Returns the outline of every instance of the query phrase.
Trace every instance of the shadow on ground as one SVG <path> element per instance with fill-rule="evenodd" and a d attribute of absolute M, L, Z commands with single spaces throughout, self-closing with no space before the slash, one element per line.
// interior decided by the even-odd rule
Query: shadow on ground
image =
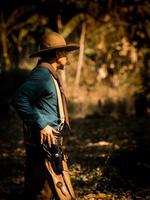
<path fill-rule="evenodd" d="M 74 180 L 79 196 L 91 193 L 99 194 L 97 193 L 115 194 L 109 198 L 122 199 L 123 195 L 127 199 L 139 199 L 137 198 L 145 199 L 150 197 L 150 160 L 149 155 L 150 151 L 149 144 L 150 144 L 149 127 L 148 123 L 149 117 L 140 119 L 133 117 L 123 117 L 116 118 L 105 116 L 97 118 L 97 117 L 92 116 L 89 118 L 73 120 L 73 129 L 74 135 L 69 138 L 66 145 L 71 158 L 74 160 L 73 169 L 75 172 L 75 176 Z"/>
<path fill-rule="evenodd" d="M 116 200 L 129 199 L 150 199 L 150 144 L 150 137 L 149 116 L 138 118 L 134 116 L 126 116 L 124 104 L 115 105 L 109 104 L 109 106 L 103 106 L 100 114 L 93 115 L 83 118 L 72 119 L 72 130 L 73 134 L 64 136 L 64 147 L 69 156 L 69 162 L 70 168 L 73 173 L 72 179 L 77 193 L 78 199 L 91 199 L 94 197 L 88 196 L 93 194 L 95 199 L 111 199 Z M 14 85 L 7 84 L 7 89 L 5 88 L 5 84 L 0 84 L 0 90 L 3 98 L 0 102 L 0 183 L 0 200 L 21 200 L 20 195 L 22 194 L 24 178 L 23 177 L 25 152 L 24 151 L 22 128 L 22 123 L 14 111 L 8 108 L 10 98 L 20 83 L 25 79 L 24 74 L 20 75 L 20 79 L 18 83 L 15 83 L 15 79 L 17 82 L 18 72 L 13 71 L 14 75 L 10 74 L 6 75 L 9 81 L 14 83 Z M 113 106 L 121 113 L 115 116 L 108 114 Z M 0 79 L 0 83 L 6 83 L 6 77 L 2 76 Z M 102 116 L 102 110 L 104 114 Z M 6 104 L 6 99 L 8 100 Z"/>
<path fill-rule="evenodd" d="M 149 134 L 149 127 L 148 125 L 149 117 L 140 119 L 133 117 L 127 117 L 115 118 L 108 116 L 91 116 L 83 119 L 76 119 L 72 120 L 72 135 L 64 135 L 64 147 L 69 156 L 69 164 L 73 174 L 72 179 L 79 199 L 86 199 L 86 195 L 93 194 L 98 195 L 103 194 L 110 195 L 106 197 L 99 196 L 97 199 L 123 199 L 123 197 L 126 199 L 148 199 L 150 196 L 150 160 L 149 155 L 150 151 L 149 144 L 150 137 Z M 0 123 L 0 129 L 1 134 L 0 147 L 0 169 L 1 173 L 0 192 L 0 199 L 10 199 L 19 200 L 22 192 L 24 178 L 23 180 L 24 158 L 25 156 L 23 143 L 22 124 L 16 115 L 8 121 L 6 116 Z"/>

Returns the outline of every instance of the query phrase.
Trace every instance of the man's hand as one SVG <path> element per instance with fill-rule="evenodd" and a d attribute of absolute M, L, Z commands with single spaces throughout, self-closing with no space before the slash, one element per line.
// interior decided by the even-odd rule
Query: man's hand
<path fill-rule="evenodd" d="M 40 130 L 40 132 L 41 144 L 46 143 L 46 141 L 51 148 L 52 143 L 53 144 L 55 144 L 55 137 L 53 133 L 52 129 L 48 124 L 46 127 Z"/>

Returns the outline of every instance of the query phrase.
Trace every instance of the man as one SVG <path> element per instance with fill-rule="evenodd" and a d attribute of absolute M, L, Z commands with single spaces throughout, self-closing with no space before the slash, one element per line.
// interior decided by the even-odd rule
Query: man
<path fill-rule="evenodd" d="M 46 143 L 50 146 L 55 143 L 61 132 L 66 123 L 69 128 L 69 123 L 68 118 L 64 93 L 62 88 L 62 84 L 57 73 L 59 69 L 63 70 L 65 65 L 67 61 L 67 53 L 71 51 L 75 50 L 79 48 L 79 46 L 74 44 L 67 44 L 63 37 L 59 34 L 55 32 L 50 32 L 43 35 L 40 46 L 40 50 L 31 55 L 30 57 L 40 57 L 37 66 L 32 70 L 30 75 L 28 79 L 17 91 L 14 97 L 14 105 L 24 123 L 24 131 L 26 151 L 27 156 L 26 157 L 25 182 L 25 191 L 24 198 L 27 200 L 31 200 L 37 199 L 38 196 L 43 194 L 43 199 L 50 199 L 51 193 L 53 192 L 53 188 L 51 188 L 52 192 L 46 183 L 45 169 L 44 158 L 42 148 L 42 144 Z M 63 113 L 60 117 L 60 103 L 63 108 Z M 61 99 L 58 100 L 58 96 L 57 92 L 61 94 Z"/>

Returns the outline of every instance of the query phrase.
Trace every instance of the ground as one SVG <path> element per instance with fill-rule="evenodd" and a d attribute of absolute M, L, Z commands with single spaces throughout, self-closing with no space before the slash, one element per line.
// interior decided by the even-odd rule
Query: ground
<path fill-rule="evenodd" d="M 84 199 L 88 199 L 92 200 L 96 199 L 115 200 L 150 200 L 150 160 L 149 155 L 150 151 L 149 144 L 149 125 L 148 127 L 149 117 L 138 119 L 133 116 L 120 116 L 116 118 L 111 116 L 99 116 L 94 115 L 83 118 L 71 119 L 72 131 L 71 135 L 64 135 L 64 149 L 68 154 L 69 158 L 68 162 L 72 173 L 72 179 L 78 200 Z M 0 121 L 0 131 L 1 135 L 0 146 L 0 172 L 1 176 L 0 189 L 0 200 L 19 200 L 22 192 L 24 179 L 23 176 L 25 155 L 23 141 L 22 124 L 19 118 L 14 113 L 9 116 L 5 116 Z"/>

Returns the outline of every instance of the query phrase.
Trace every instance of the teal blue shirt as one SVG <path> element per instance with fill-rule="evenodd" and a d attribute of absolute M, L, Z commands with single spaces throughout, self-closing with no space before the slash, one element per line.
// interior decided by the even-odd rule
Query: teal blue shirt
<path fill-rule="evenodd" d="M 59 126 L 60 122 L 58 107 L 57 97 L 54 83 L 52 79 L 52 76 L 47 68 L 41 67 L 37 67 L 32 70 L 28 79 L 17 91 L 15 95 L 13 100 L 14 104 L 15 107 L 23 121 L 28 125 L 34 125 L 34 126 L 39 128 L 40 129 L 44 128 L 47 124 L 51 126 L 57 130 Z"/>

